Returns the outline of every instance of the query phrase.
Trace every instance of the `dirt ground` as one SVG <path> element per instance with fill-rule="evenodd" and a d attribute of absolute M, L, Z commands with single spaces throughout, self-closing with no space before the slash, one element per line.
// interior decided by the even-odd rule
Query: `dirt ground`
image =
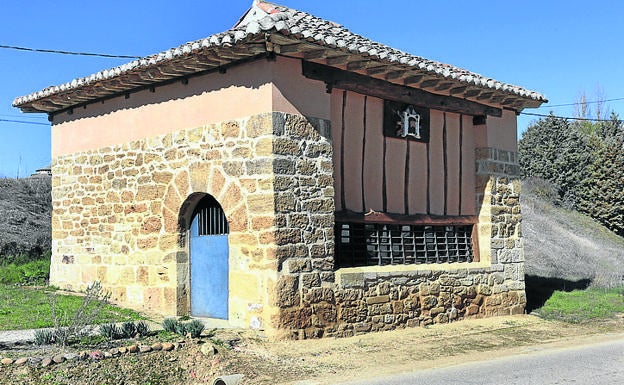
<path fill-rule="evenodd" d="M 360 335 L 351 338 L 271 342 L 249 331 L 221 330 L 212 337 L 198 340 L 182 339 L 175 341 L 182 343 L 179 348 L 171 352 L 127 353 L 115 358 L 66 362 L 46 367 L 33 363 L 20 366 L 0 364 L 0 383 L 61 385 L 66 384 L 123 384 L 127 385 L 184 384 L 211 384 L 216 376 L 241 373 L 245 375 L 242 385 L 285 384 L 312 385 L 326 385 L 359 378 L 372 378 L 420 369 L 444 366 L 526 352 L 551 346 L 567 346 L 613 338 L 624 338 L 624 322 L 621 318 L 582 324 L 572 324 L 543 320 L 534 316 L 526 315 L 462 321 L 448 324 Z M 0 351 L 0 357 L 40 357 L 53 355 L 57 349 L 40 350 L 23 346 Z M 104 347 L 91 347 L 90 351 Z M 141 342 L 149 344 L 154 340 Z"/>

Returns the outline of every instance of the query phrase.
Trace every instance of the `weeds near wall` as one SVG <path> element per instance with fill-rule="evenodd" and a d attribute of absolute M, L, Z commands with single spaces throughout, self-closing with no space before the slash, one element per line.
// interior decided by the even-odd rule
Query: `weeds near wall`
<path fill-rule="evenodd" d="M 173 333 L 183 336 L 189 336 L 193 338 L 199 338 L 205 327 L 202 321 L 197 320 L 193 320 L 189 322 L 183 322 L 181 316 L 180 319 L 171 318 L 167 318 L 163 320 L 162 324 L 163 328 L 166 332 Z"/>
<path fill-rule="evenodd" d="M 91 325 L 98 319 L 109 299 L 111 294 L 103 289 L 100 282 L 96 281 L 87 287 L 82 301 L 80 305 L 75 311 L 71 312 L 64 310 L 59 306 L 58 297 L 54 294 L 49 297 L 50 299 L 51 312 L 54 325 L 54 343 L 64 347 L 73 339 L 77 339 L 89 334 Z"/>
<path fill-rule="evenodd" d="M 100 335 L 108 339 L 108 340 L 125 339 L 133 338 L 138 336 L 143 337 L 150 335 L 150 331 L 149 327 L 146 322 L 142 321 L 137 322 L 125 322 L 118 326 L 112 323 L 106 324 L 101 325 L 99 329 Z"/>

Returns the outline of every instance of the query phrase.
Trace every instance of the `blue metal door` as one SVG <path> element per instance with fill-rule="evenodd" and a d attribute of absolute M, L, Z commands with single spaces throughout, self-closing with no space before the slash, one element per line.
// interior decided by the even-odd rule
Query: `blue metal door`
<path fill-rule="evenodd" d="M 190 249 L 191 315 L 205 317 L 224 319 L 228 319 L 229 273 L 228 257 L 229 253 L 228 242 L 228 227 L 227 220 L 220 206 L 214 199 L 211 199 L 197 210 L 191 224 Z"/>

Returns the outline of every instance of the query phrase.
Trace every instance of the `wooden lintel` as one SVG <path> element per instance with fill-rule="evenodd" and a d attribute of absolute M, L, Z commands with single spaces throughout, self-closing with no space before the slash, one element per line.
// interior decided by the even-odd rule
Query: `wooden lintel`
<path fill-rule="evenodd" d="M 472 115 L 488 115 L 498 117 L 502 117 L 502 109 L 450 96 L 437 95 L 424 90 L 396 84 L 383 80 L 307 61 L 302 61 L 303 68 L 303 75 L 311 79 L 323 81 L 334 87 L 384 99 L 398 101 L 428 108 L 444 111 L 462 113 Z"/>
<path fill-rule="evenodd" d="M 349 211 L 340 211 L 335 213 L 335 222 L 341 222 L 364 223 L 382 223 L 393 224 L 416 225 L 472 225 L 478 222 L 477 216 L 438 216 L 422 214 L 418 215 L 408 215 L 394 214 L 378 212 L 360 213 Z"/>
<path fill-rule="evenodd" d="M 327 54 L 327 50 L 323 49 L 319 49 L 315 50 L 309 51 L 305 51 L 303 52 L 305 60 L 306 59 L 315 59 L 324 58 Z"/>

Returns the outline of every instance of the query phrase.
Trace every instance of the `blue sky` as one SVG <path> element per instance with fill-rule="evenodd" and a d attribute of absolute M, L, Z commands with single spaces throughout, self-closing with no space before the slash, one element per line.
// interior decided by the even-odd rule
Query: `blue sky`
<path fill-rule="evenodd" d="M 624 98 L 624 52 L 622 48 L 624 36 L 624 1 L 549 1 L 545 0 L 509 1 L 494 0 L 484 1 L 447 0 L 443 2 L 410 0 L 380 1 L 282 0 L 276 2 L 341 24 L 354 32 L 416 55 L 461 67 L 477 73 L 543 93 L 555 105 L 575 102 L 581 92 L 586 92 L 588 100 L 595 100 L 597 87 L 606 99 Z M 1 2 L 0 44 L 45 49 L 145 56 L 225 30 L 232 26 L 251 4 L 251 0 L 214 1 L 210 0 L 138 1 L 33 0 L 21 2 L 7 0 Z M 0 49 L 0 177 L 26 176 L 50 162 L 50 128 L 45 114 L 24 114 L 10 106 L 14 98 L 124 63 L 130 60 L 37 53 Z M 624 100 L 606 103 L 608 107 L 624 116 Z M 519 131 L 523 131 L 535 117 L 519 116 Z M 573 107 L 552 108 L 557 115 L 569 116 L 573 114 Z M 549 107 L 524 112 L 548 113 Z M 38 124 L 13 123 L 5 120 L 19 120 Z"/>

